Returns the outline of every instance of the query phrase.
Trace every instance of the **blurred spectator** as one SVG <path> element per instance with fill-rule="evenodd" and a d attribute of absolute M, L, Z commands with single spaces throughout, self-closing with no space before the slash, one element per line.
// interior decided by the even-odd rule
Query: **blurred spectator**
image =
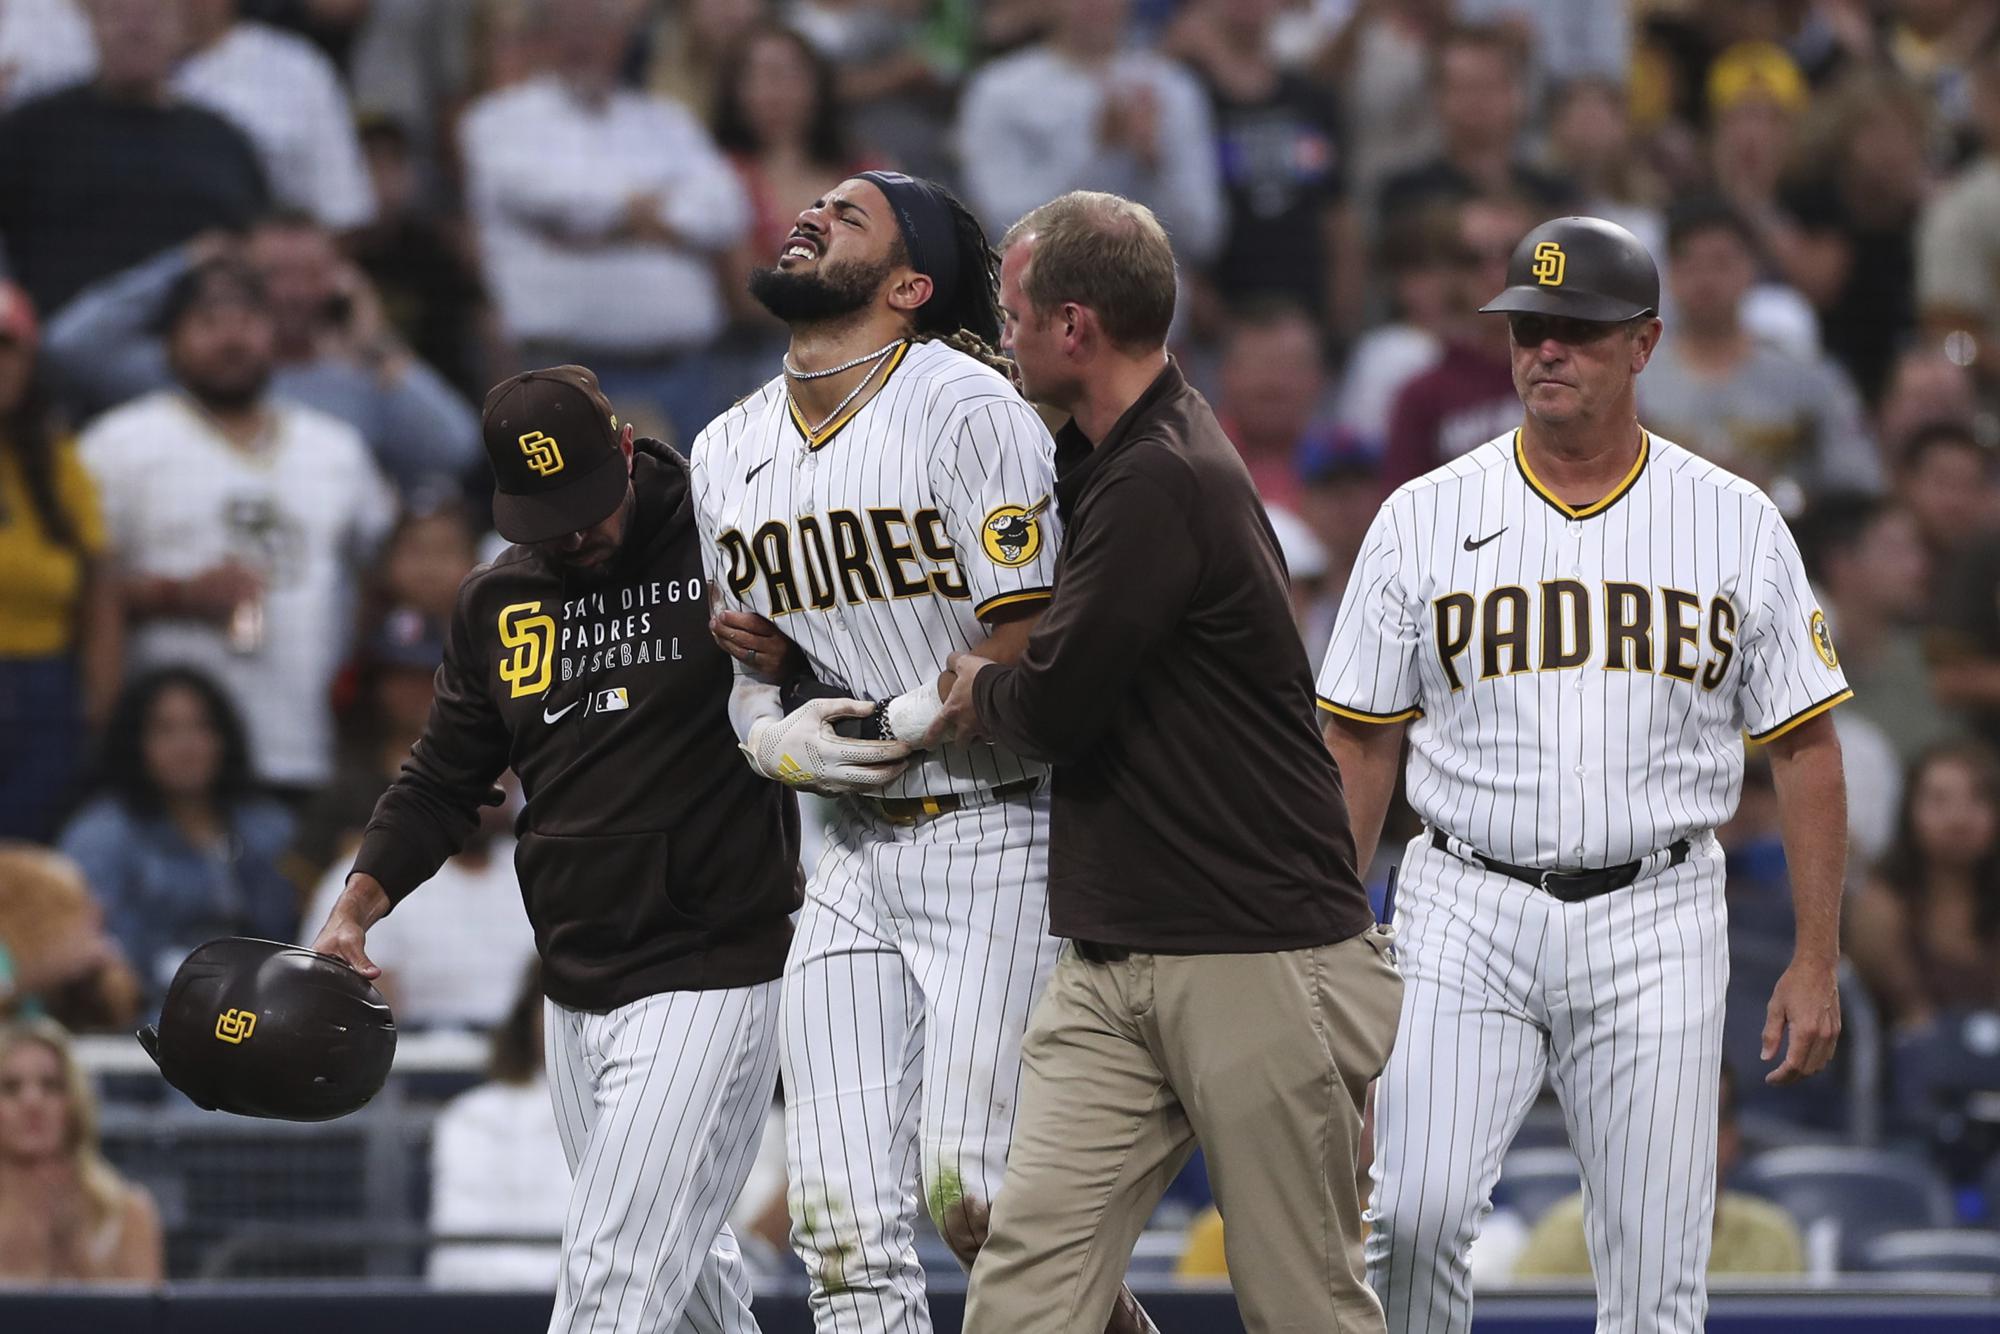
<path fill-rule="evenodd" d="M 2000 573 L 2000 522 L 1996 522 L 1996 493 L 1992 454 L 1975 440 L 1968 428 L 1952 422 L 1938 422 L 1919 430 L 1911 440 L 1899 472 L 1899 493 L 1917 523 L 1938 574 L 1928 640 L 1939 699 L 1972 715 L 1990 741 L 2000 737 Z"/>
<path fill-rule="evenodd" d="M 645 82 L 650 92 L 673 99 L 698 116 L 707 118 L 718 103 L 721 82 L 730 65 L 729 56 L 755 24 L 772 18 L 767 0 L 682 0 L 678 3 L 654 4 L 655 15 L 647 34 L 650 55 Z"/>
<path fill-rule="evenodd" d="M 0 843 L 0 1017 L 48 1015 L 75 1029 L 124 1029 L 140 1015 L 141 984 L 106 926 L 104 910 L 86 884 L 82 870 L 68 857 L 37 844 Z"/>
<path fill-rule="evenodd" d="M 1528 204 L 1505 196 L 1468 200 L 1458 208 L 1456 271 L 1452 294 L 1453 313 L 1444 350 L 1437 364 L 1406 382 L 1391 409 L 1382 479 L 1385 488 L 1394 488 L 1519 425 L 1521 408 L 1512 378 L 1508 324 L 1501 316 L 1478 314 L 1478 308 L 1505 288 L 1508 257 L 1536 221 Z"/>
<path fill-rule="evenodd" d="M 1819 309 L 1826 349 L 1842 362 L 1866 398 L 1880 394 L 1895 354 L 1915 324 L 1915 238 L 1918 215 L 1928 183 L 1926 145 L 1928 109 L 1914 89 L 1879 76 L 1856 74 L 1821 95 L 1815 104 L 1803 152 L 1818 169 L 1786 194 L 1786 206 L 1798 222 L 1800 241 L 1776 255 L 1789 280 Z"/>
<path fill-rule="evenodd" d="M 1301 443 L 1294 460 L 1299 484 L 1297 510 L 1321 545 L 1327 563 L 1318 613 L 1326 618 L 1325 630 L 1328 638 L 1363 538 L 1382 500 L 1380 449 L 1341 430 L 1312 433 Z M 1309 631 L 1317 632 L 1317 622 L 1309 623 Z"/>
<path fill-rule="evenodd" d="M 330 232 L 302 214 L 280 214 L 262 220 L 251 233 L 241 255 L 259 278 L 274 336 L 268 369 L 274 395 L 329 415 L 358 431 L 383 471 L 407 489 L 435 477 L 459 477 L 481 456 L 476 418 L 466 402 L 400 342 L 367 278 L 341 254 Z M 51 321 L 49 355 L 61 387 L 81 416 L 95 414 L 172 383 L 176 375 L 160 316 L 165 302 L 206 259 L 235 252 L 223 238 L 202 238 L 92 287 Z"/>
<path fill-rule="evenodd" d="M 1628 99 L 1623 83 L 1599 76 L 1574 79 L 1558 88 L 1551 99 L 1548 164 L 1553 174 L 1572 183 L 1572 207 L 1579 213 L 1606 218 L 1633 232 L 1654 256 L 1665 253 L 1666 227 L 1661 207 L 1665 186 L 1648 167 L 1631 130 Z"/>
<path fill-rule="evenodd" d="M 410 607 L 393 607 L 373 621 L 359 656 L 350 706 L 344 711 L 341 743 L 333 779 L 316 791 L 301 815 L 297 837 L 286 859 L 287 872 L 302 891 L 312 891 L 331 870 L 335 895 L 346 872 L 346 860 L 365 829 L 378 799 L 394 780 L 426 723 L 433 700 L 433 677 L 443 658 L 443 622 Z"/>
<path fill-rule="evenodd" d="M 295 33 L 309 40 L 343 69 L 368 11 L 384 0 L 240 0 L 245 17 Z"/>
<path fill-rule="evenodd" d="M 415 147 L 403 123 L 378 117 L 364 124 L 360 137 L 378 206 L 374 221 L 348 238 L 347 250 L 373 287 L 385 315 L 418 360 L 418 369 L 431 366 L 464 398 L 481 401 L 490 382 L 488 363 L 497 332 L 479 275 L 459 231 L 424 208 Z"/>
<path fill-rule="evenodd" d="M 1217 254 L 1225 238 L 1227 219 L 1208 104 L 1199 84 L 1185 68 L 1151 51 L 1123 47 L 1132 0 L 1071 0 L 1056 7 L 1048 41 L 987 65 L 973 76 L 963 94 L 958 125 L 958 149 L 967 200 L 995 236 L 1031 209 L 1073 188 L 1107 190 L 1148 205 L 1164 224 L 1183 263 L 1203 265 Z"/>
<path fill-rule="evenodd" d="M 189 53 L 174 76 L 173 87 L 183 96 L 224 116 L 245 133 L 257 148 L 276 204 L 303 211 L 331 229 L 344 230 L 364 224 L 374 213 L 374 201 L 356 137 L 353 114 L 337 71 L 322 52 L 300 36 L 259 23 L 239 20 L 237 0 L 184 0 Z"/>
<path fill-rule="evenodd" d="M 327 780 L 332 766 L 331 680 L 346 655 L 354 581 L 394 516 L 394 502 L 351 426 L 268 395 L 276 335 L 270 303 L 256 274 L 226 259 L 190 269 L 169 291 L 161 319 L 177 387 L 152 393 L 100 418 L 83 437 L 82 454 L 99 487 L 130 626 L 128 658 L 138 667 L 180 662 L 198 666 L 222 685 L 248 723 L 252 768 L 264 784 L 303 791 Z"/>
<path fill-rule="evenodd" d="M 117 690 L 122 665 L 121 620 L 116 588 L 104 561 L 105 535 L 95 487 L 70 441 L 60 438 L 36 366 L 39 337 L 33 311 L 21 289 L 0 282 L 0 571 L 0 712 L 0 838 L 47 838 L 78 774 L 88 725 L 102 724 Z"/>
<path fill-rule="evenodd" d="M 1457 14 L 1465 21 L 1498 23 L 1516 28 L 1534 55 L 1537 68 L 1553 79 L 1564 83 L 1588 77 L 1623 84 L 1628 69 L 1631 21 L 1626 6 L 1604 4 L 1599 0 L 1457 0 Z"/>
<path fill-rule="evenodd" d="M 742 239 L 750 215 L 736 176 L 694 114 L 667 99 L 618 87 L 619 70 L 634 33 L 630 8 L 619 0 L 532 0 L 531 29 L 546 52 L 551 71 L 476 101 L 460 128 L 471 212 L 478 229 L 488 285 L 522 365 L 588 364 L 612 401 L 649 403 L 687 442 L 719 406 L 700 352 L 727 321 L 713 260 Z"/>
<path fill-rule="evenodd" d="M 425 197 L 443 193 L 443 155 L 448 150 L 446 121 L 457 114 L 473 85 L 476 45 L 484 12 L 479 5 L 461 0 L 371 0 L 345 66 L 352 102 L 364 126 L 370 122 L 391 121 L 406 129 Z M 386 206 L 376 180 L 378 207 Z"/>
<path fill-rule="evenodd" d="M 96 67 L 96 50 L 89 23 L 77 0 L 10 0 L 0 7 L 0 107 L 10 107 L 90 78 Z"/>
<path fill-rule="evenodd" d="M 951 96 L 941 76 L 949 65 L 961 62 L 925 39 L 938 31 L 926 32 L 926 0 L 796 0 L 786 7 L 785 18 L 838 71 L 837 94 L 860 140 L 914 174 L 937 178 L 950 170 L 949 125 L 952 109 Z"/>
<path fill-rule="evenodd" d="M 1376 249 L 1380 267 L 1387 272 L 1391 318 L 1368 329 L 1352 347 L 1339 397 L 1337 420 L 1379 451 L 1386 439 L 1394 398 L 1408 380 L 1435 365 L 1443 350 L 1444 334 L 1457 321 L 1458 209 L 1454 204 L 1431 207 L 1383 238 Z"/>
<path fill-rule="evenodd" d="M 1768 758 L 1762 747 L 1746 747 L 1743 783 L 1735 813 L 1716 830 L 1725 858 L 1725 889 L 1730 932 L 1755 935 L 1789 949 L 1795 939 L 1789 880 L 1776 795 Z"/>
<path fill-rule="evenodd" d="M 1382 232 L 1431 203 L 1502 193 L 1519 194 L 1553 214 L 1569 201 L 1572 186 L 1533 165 L 1523 156 L 1521 134 L 1525 120 L 1528 64 L 1516 36 L 1497 26 L 1463 25 L 1448 31 L 1434 51 L 1432 85 L 1442 132 L 1441 153 L 1430 160 L 1390 176 L 1383 184 L 1379 205 Z"/>
<path fill-rule="evenodd" d="M 876 164 L 854 152 L 848 138 L 832 65 L 793 29 L 762 21 L 750 28 L 730 51 L 722 67 L 714 110 L 716 142 L 735 167 L 751 210 L 748 234 L 726 257 L 727 294 L 736 320 L 770 330 L 781 340 L 784 328 L 748 293 L 748 275 L 771 264 L 802 211 L 840 182 Z M 776 352 L 759 357 L 766 373 Z"/>
<path fill-rule="evenodd" d="M 93 798 L 79 810 L 62 833 L 59 846 L 76 861 L 104 908 L 109 929 L 139 971 L 147 1009 L 154 1012 L 180 963 L 196 946 L 218 937 L 241 935 L 273 940 L 290 940 L 297 921 L 296 891 L 278 868 L 294 827 L 289 810 L 254 791 L 241 721 L 214 682 L 187 668 L 169 667 L 135 680 L 121 699 L 104 739 Z"/>
<path fill-rule="evenodd" d="M 2000 492 L 1996 492 L 1993 453 L 1979 443 L 1971 428 L 1954 421 L 1936 421 L 1916 430 L 1903 449 L 1896 468 L 1896 493 L 1915 521 L 1937 573 L 1948 576 L 1952 564 L 2000 528 Z"/>
<path fill-rule="evenodd" d="M 1358 330 L 1363 312 L 1366 254 L 1356 220 L 1344 197 L 1344 147 L 1337 135 L 1338 107 L 1327 89 L 1277 62 L 1272 33 L 1282 6 L 1279 0 L 1199 0 L 1185 9 L 1169 38 L 1169 50 L 1185 61 L 1209 94 L 1228 216 L 1226 239 L 1206 275 L 1229 306 L 1261 296 L 1280 296 L 1303 305 L 1322 326 L 1346 336 Z"/>
<path fill-rule="evenodd" d="M 1949 422 L 1971 430 L 1978 416 L 1978 400 L 1971 374 L 1937 349 L 1918 347 L 1906 351 L 1894 361 L 1875 412 L 1875 432 L 1885 459 L 1892 464 L 1903 456 L 1916 433 L 1932 423 Z"/>
<path fill-rule="evenodd" d="M 1928 751 L 1915 762 L 1900 812 L 1895 842 L 1852 904 L 1845 925 L 1847 952 L 1889 1021 L 1898 1028 L 1920 1028 L 1942 1010 L 2000 1006 L 2000 785 L 1992 753 L 1974 743 L 1956 742 Z"/>
<path fill-rule="evenodd" d="M 1223 341 L 1215 415 L 1245 461 L 1258 491 L 1266 503 L 1295 509 L 1299 489 L 1294 460 L 1319 416 L 1327 379 L 1317 328 L 1301 307 L 1281 298 L 1267 297 L 1247 307 L 1229 322 Z"/>
<path fill-rule="evenodd" d="M 1347 145 L 1347 182 L 1359 215 L 1372 225 L 1381 184 L 1389 174 L 1427 159 L 1436 151 L 1438 140 L 1436 109 L 1431 84 L 1432 51 L 1452 21 L 1453 0 L 1390 0 L 1386 3 L 1356 4 L 1312 69 L 1318 80 L 1339 91 Z"/>
<path fill-rule="evenodd" d="M 384 971 L 376 983 L 395 1006 L 400 1024 L 490 1028 L 504 1016 L 520 966 L 535 958 L 535 942 L 523 909 L 508 830 L 518 802 L 482 808 L 478 827 L 460 850 L 427 882 L 425 893 L 404 903 L 370 935 L 370 955 Z M 443 660 L 445 623 L 403 607 L 387 614 L 364 651 L 355 741 L 335 780 L 307 813 L 306 850 L 324 867 L 306 911 L 307 920 L 323 921 L 346 882 L 350 857 L 381 793 L 390 785 L 423 729 L 432 705 L 434 676 Z"/>
<path fill-rule="evenodd" d="M 464 504 L 449 495 L 420 493 L 406 498 L 403 515 L 382 546 L 377 577 L 371 590 L 378 614 L 393 608 L 409 608 L 435 623 L 448 623 L 455 606 L 458 588 L 477 563 L 478 534 Z"/>
<path fill-rule="evenodd" d="M 180 101 L 167 82 L 182 43 L 182 0 L 91 0 L 88 7 L 99 57 L 96 80 L 25 103 L 0 120 L 0 236 L 9 269 L 42 311 L 53 312 L 89 283 L 213 227 L 241 227 L 268 205 L 265 178 L 250 140 L 215 113 Z"/>
<path fill-rule="evenodd" d="M 1788 281 L 1819 262 L 1782 193 L 1787 171 L 1792 161 L 1799 118 L 1809 104 L 1811 94 L 1802 71 L 1783 48 L 1768 42 L 1749 41 L 1728 47 L 1710 65 L 1706 87 L 1709 136 L 1709 166 L 1712 185 L 1751 227 L 1761 259 Z"/>
<path fill-rule="evenodd" d="M 1734 1072 L 1725 1062 L 1720 1085 L 1716 1175 L 1718 1185 L 1708 1272 L 1712 1275 L 1803 1275 L 1806 1271 L 1804 1240 L 1798 1226 L 1782 1207 L 1747 1193 L 1722 1189 L 1741 1156 L 1742 1137 L 1736 1116 L 1736 1086 Z M 1514 1269 L 1516 1278 L 1590 1277 L 1592 1270 L 1585 1234 L 1585 1205 L 1580 1192 L 1552 1205 L 1536 1224 Z"/>
<path fill-rule="evenodd" d="M 1885 484 L 1884 470 L 1858 396 L 1840 369 L 1824 356 L 1809 360 L 1757 339 L 1741 325 L 1740 311 L 1755 275 L 1755 240 L 1747 225 L 1727 202 L 1715 198 L 1687 200 L 1673 211 L 1665 270 L 1676 314 L 1637 385 L 1641 420 L 1661 435 L 1773 492 L 1781 508 L 1798 513 L 1805 492 L 1833 486 L 1879 492 Z"/>
<path fill-rule="evenodd" d="M 1983 153 L 1928 204 L 1919 229 L 1916 257 L 1916 283 L 1919 311 L 1925 335 L 1949 348 L 1957 363 L 1973 367 L 1989 387 L 2000 388 L 2000 41 L 1994 41 L 1981 53 L 1971 72 L 1971 112 Z"/>
<path fill-rule="evenodd" d="M 1974 119 L 1972 73 L 1982 54 L 1991 56 L 1995 39 L 2000 37 L 2000 9 L 1987 0 L 1899 0 L 1893 7 L 1884 52 L 1905 80 L 1922 91 L 1946 123 L 1955 128 L 1965 127 Z"/>
<path fill-rule="evenodd" d="M 1919 634 L 1918 623 L 1930 604 L 1931 572 L 1918 527 L 1908 511 L 1892 501 L 1855 492 L 1834 492 L 1817 497 L 1795 529 L 1808 573 L 1824 599 L 1823 607 L 1841 667 L 1855 695 L 1849 709 L 1877 724 L 1907 763 L 1933 743 L 1962 729 L 1962 722 L 1939 702 Z"/>
<path fill-rule="evenodd" d="M 164 1278 L 164 1245 L 158 1210 L 146 1189 L 121 1178 L 100 1153 L 96 1099 L 64 1029 L 51 1020 L 32 1020 L 0 1027 L 0 1285 L 99 1282 L 159 1284 Z"/>
<path fill-rule="evenodd" d="M 1277 539 L 1286 570 L 1293 618 L 1309 657 L 1321 656 L 1332 629 L 1332 614 L 1323 607 L 1327 572 L 1327 557 L 1324 548 L 1309 525 L 1293 511 L 1274 505 L 1267 505 L 1267 517 Z"/>
<path fill-rule="evenodd" d="M 431 1157 L 431 1229 L 444 1234 L 547 1237 L 545 1244 L 442 1245 L 432 1249 L 428 1266 L 429 1280 L 440 1287 L 553 1291 L 561 1260 L 560 1240 L 571 1186 L 569 1166 L 557 1124 L 544 1062 L 543 1003 L 538 964 L 505 973 L 514 997 L 492 1039 L 487 1082 L 448 1101 L 434 1122 Z"/>

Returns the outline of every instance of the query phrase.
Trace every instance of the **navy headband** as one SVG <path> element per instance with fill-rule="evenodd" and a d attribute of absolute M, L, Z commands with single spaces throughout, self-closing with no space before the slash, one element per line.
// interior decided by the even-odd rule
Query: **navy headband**
<path fill-rule="evenodd" d="M 942 189 L 927 180 L 892 171 L 872 170 L 859 173 L 856 178 L 872 182 L 884 195 L 893 210 L 913 270 L 931 278 L 934 292 L 927 305 L 940 315 L 951 308 L 959 273 L 960 260 L 953 212 Z M 926 323 L 920 313 L 919 325 Z"/>

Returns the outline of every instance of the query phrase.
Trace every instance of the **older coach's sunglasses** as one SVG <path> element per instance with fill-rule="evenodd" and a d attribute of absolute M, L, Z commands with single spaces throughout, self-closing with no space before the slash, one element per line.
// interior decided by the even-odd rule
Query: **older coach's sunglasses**
<path fill-rule="evenodd" d="M 1551 339 L 1568 345 L 1586 345 L 1600 340 L 1617 330 L 1650 318 L 1650 313 L 1631 320 L 1606 322 L 1530 313 L 1515 313 L 1508 316 L 1508 325 L 1513 342 L 1520 347 L 1533 347 Z"/>

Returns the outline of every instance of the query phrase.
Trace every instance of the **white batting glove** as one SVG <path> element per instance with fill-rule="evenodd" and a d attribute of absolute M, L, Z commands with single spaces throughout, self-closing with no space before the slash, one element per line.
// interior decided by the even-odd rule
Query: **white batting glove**
<path fill-rule="evenodd" d="M 850 739 L 833 732 L 834 719 L 869 716 L 875 708 L 871 702 L 846 699 L 812 699 L 781 719 L 760 718 L 751 726 L 747 740 L 739 746 L 755 772 L 786 785 L 826 794 L 869 792 L 901 775 L 907 767 L 910 747 L 904 742 Z"/>

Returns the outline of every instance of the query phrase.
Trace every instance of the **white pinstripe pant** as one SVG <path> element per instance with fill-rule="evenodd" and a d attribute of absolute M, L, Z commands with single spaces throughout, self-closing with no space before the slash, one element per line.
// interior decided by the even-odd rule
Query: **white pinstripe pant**
<path fill-rule="evenodd" d="M 1001 1183 L 1019 1089 L 1021 1044 L 1030 1010 L 1053 966 L 1060 944 L 1046 933 L 1046 793 L 952 813 L 905 828 L 872 819 L 843 802 L 811 884 L 786 969 L 783 1054 L 793 1244 L 809 1270 L 815 1328 L 825 1334 L 927 1334 L 931 1327 L 913 1229 L 920 1198 L 944 1231 L 962 1216 L 961 1200 L 991 1202 Z"/>
<path fill-rule="evenodd" d="M 741 989 L 660 993 L 605 1013 L 571 1011 L 550 1001 L 545 1008 L 545 1045 L 557 1123 L 573 1179 L 550 1334 L 755 1334 L 750 1285 L 735 1239 L 724 1221 L 749 1173 L 777 1077 L 780 985 L 775 981 Z"/>
<path fill-rule="evenodd" d="M 1587 1244 L 1596 1280 L 1599 1334 L 1698 1334 L 1704 1324 L 1713 1217 L 1723 1008 L 1728 969 L 1722 854 L 1712 835 L 1697 836 L 1689 861 L 1607 895 L 1573 905 L 1430 846 L 1428 832 L 1410 843 L 1399 888 L 1398 950 L 1405 986 L 1398 1040 L 1376 1090 L 1375 1183 L 1366 1251 L 1369 1281 L 1382 1299 L 1391 1334 L 1462 1334 L 1473 1322 L 1467 1250 L 1487 1213 L 1504 1154 L 1548 1076 L 1556 1090 L 1583 1173 Z"/>

